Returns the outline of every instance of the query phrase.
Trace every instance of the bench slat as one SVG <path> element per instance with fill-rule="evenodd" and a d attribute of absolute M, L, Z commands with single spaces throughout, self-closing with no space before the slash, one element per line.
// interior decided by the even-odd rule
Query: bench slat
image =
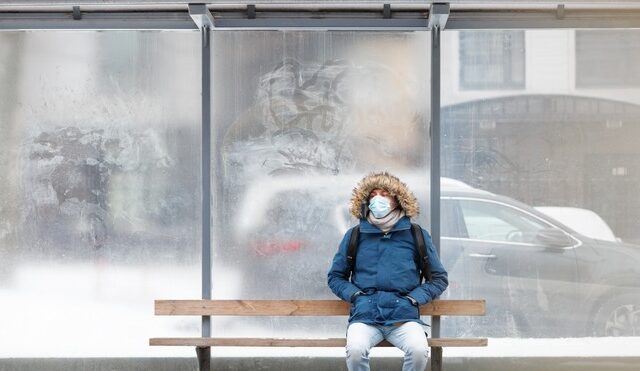
<path fill-rule="evenodd" d="M 345 347 L 345 339 L 336 338 L 334 339 L 289 339 L 267 338 L 151 338 L 149 343 L 153 346 L 155 345 L 172 346 L 258 346 L 271 347 L 275 346 L 286 347 Z"/>
<path fill-rule="evenodd" d="M 349 304 L 340 300 L 155 300 L 155 315 L 179 315 L 240 316 L 341 316 L 349 314 Z M 485 300 L 436 300 L 420 307 L 421 315 L 474 315 L 481 316 L 486 314 Z"/>
<path fill-rule="evenodd" d="M 290 339 L 268 338 L 151 338 L 149 342 L 150 346 L 196 346 L 201 347 L 218 346 L 281 347 L 344 347 L 347 341 L 343 338 L 309 339 Z M 430 347 L 470 347 L 487 346 L 488 342 L 487 338 L 429 338 L 428 343 Z M 387 347 L 393 346 L 386 341 L 383 341 L 376 346 Z"/>
<path fill-rule="evenodd" d="M 429 340 L 428 338 L 429 346 L 434 347 L 483 347 L 488 345 L 488 338 L 434 338 Z"/>

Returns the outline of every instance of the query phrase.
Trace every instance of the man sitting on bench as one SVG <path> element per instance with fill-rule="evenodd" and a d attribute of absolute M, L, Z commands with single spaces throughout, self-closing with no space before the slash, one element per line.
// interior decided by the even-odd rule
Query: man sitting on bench
<path fill-rule="evenodd" d="M 353 191 L 350 212 L 360 221 L 359 225 L 347 231 L 341 242 L 328 275 L 328 285 L 337 296 L 351 304 L 346 346 L 346 362 L 349 370 L 369 370 L 369 350 L 384 339 L 405 352 L 402 371 L 423 371 L 426 367 L 428 356 L 428 345 L 419 312 L 419 305 L 426 304 L 439 296 L 448 286 L 447 274 L 438 257 L 428 232 L 411 222 L 410 218 L 417 216 L 419 211 L 417 200 L 404 183 L 394 176 L 382 171 L 364 177 Z"/>

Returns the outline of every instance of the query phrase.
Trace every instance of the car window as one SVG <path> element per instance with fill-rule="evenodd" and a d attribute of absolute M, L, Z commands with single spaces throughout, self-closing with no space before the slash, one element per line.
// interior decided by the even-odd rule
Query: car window
<path fill-rule="evenodd" d="M 457 238 L 466 238 L 468 237 L 461 213 L 456 201 L 452 199 L 444 198 L 441 201 L 441 229 L 442 237 Z"/>
<path fill-rule="evenodd" d="M 551 227 L 547 224 L 519 210 L 499 203 L 476 200 L 466 200 L 462 199 L 460 204 L 468 236 L 471 239 L 494 241 L 501 241 L 531 243 L 537 243 L 536 238 L 539 231 Z"/>

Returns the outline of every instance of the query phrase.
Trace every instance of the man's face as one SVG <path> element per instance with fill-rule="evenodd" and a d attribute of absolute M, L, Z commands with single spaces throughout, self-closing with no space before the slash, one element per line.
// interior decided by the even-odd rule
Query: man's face
<path fill-rule="evenodd" d="M 396 208 L 398 205 L 397 201 L 396 201 L 395 197 L 391 196 L 389 192 L 387 190 L 379 188 L 376 188 L 371 191 L 369 195 L 369 201 L 374 197 L 379 195 L 380 196 L 386 197 L 390 201 L 391 207 L 392 210 Z"/>

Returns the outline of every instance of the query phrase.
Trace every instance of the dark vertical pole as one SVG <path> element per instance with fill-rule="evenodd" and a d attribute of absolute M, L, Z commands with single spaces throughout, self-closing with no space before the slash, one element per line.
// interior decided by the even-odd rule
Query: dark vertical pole
<path fill-rule="evenodd" d="M 211 349 L 210 347 L 196 347 L 197 358 L 198 362 L 198 367 L 199 371 L 210 371 Z"/>
<path fill-rule="evenodd" d="M 431 32 L 431 111 L 431 124 L 430 128 L 431 140 L 431 167 L 430 171 L 431 177 L 430 181 L 431 229 L 432 239 L 437 252 L 440 256 L 440 76 L 440 26 L 433 26 Z M 440 371 L 442 360 L 442 348 L 432 348 L 432 371 Z M 433 316 L 431 325 L 432 337 L 440 337 L 440 316 Z"/>
<path fill-rule="evenodd" d="M 202 126 L 201 135 L 202 141 L 201 145 L 202 151 L 201 159 L 202 163 L 202 265 L 201 283 L 202 289 L 202 299 L 211 299 L 211 214 L 210 210 L 211 200 L 211 187 L 210 183 L 211 177 L 211 145 L 210 94 L 210 28 L 206 25 L 201 28 L 202 48 L 202 64 L 201 68 L 202 82 Z M 199 369 L 201 371 L 210 371 L 210 347 L 196 347 Z M 210 337 L 211 333 L 211 320 L 210 316 L 202 316 L 202 337 Z"/>
<path fill-rule="evenodd" d="M 202 147 L 202 259 L 202 299 L 211 299 L 211 215 L 210 211 L 211 197 L 210 173 L 211 169 L 211 133 L 210 110 L 210 28 L 206 26 L 201 27 L 202 45 Z M 211 329 L 210 316 L 202 316 L 202 337 L 210 337 Z"/>
<path fill-rule="evenodd" d="M 431 347 L 432 351 L 431 358 L 432 356 L 431 367 L 431 371 L 441 371 L 442 369 L 442 359 L 443 351 L 442 347 Z"/>

